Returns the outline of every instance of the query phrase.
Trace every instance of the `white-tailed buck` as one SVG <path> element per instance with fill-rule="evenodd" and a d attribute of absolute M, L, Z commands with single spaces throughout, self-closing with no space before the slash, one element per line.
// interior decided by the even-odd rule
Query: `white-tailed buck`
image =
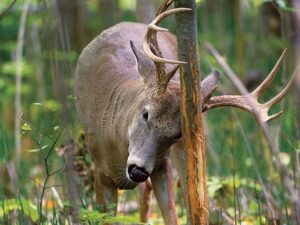
<path fill-rule="evenodd" d="M 178 66 L 173 67 L 169 64 L 181 64 L 177 60 L 177 44 L 175 36 L 167 32 L 156 32 L 166 30 L 156 25 L 165 17 L 176 12 L 189 13 L 189 9 L 182 8 L 167 10 L 172 1 L 165 1 L 158 10 L 157 16 L 150 25 L 127 22 L 120 23 L 104 31 L 89 44 L 82 52 L 78 61 L 75 78 L 75 85 L 76 107 L 81 122 L 85 130 L 87 144 L 95 166 L 95 187 L 97 200 L 103 210 L 115 212 L 117 203 L 117 189 L 131 189 L 150 178 L 155 196 L 160 207 L 165 224 L 178 224 L 175 205 L 169 157 L 171 153 L 176 168 L 182 181 L 186 179 L 185 164 L 185 154 L 181 142 L 180 101 L 180 86 L 177 71 Z M 258 103 L 257 99 L 269 85 L 283 60 L 285 53 L 284 52 L 269 75 L 258 88 L 247 96 L 227 95 L 210 97 L 217 86 L 218 73 L 214 72 L 201 82 L 202 106 L 202 111 L 221 106 L 234 106 L 257 114 L 264 122 L 276 118 L 280 113 L 269 116 L 268 111 L 270 107 L 280 101 L 286 94 L 291 85 L 291 81 L 278 95 L 268 102 L 263 104 Z"/>

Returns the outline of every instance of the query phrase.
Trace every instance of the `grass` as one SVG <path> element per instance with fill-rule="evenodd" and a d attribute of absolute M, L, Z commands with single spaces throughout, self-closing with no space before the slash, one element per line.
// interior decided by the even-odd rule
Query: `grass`
<path fill-rule="evenodd" d="M 253 118 L 238 111 L 227 111 L 215 110 L 210 113 L 207 119 L 209 133 L 207 137 L 208 151 L 208 178 L 207 182 L 210 207 L 210 224 L 269 224 L 271 216 L 270 201 L 273 207 L 277 209 L 278 218 L 286 224 L 295 224 L 295 210 L 290 202 L 279 177 L 271 162 L 267 162 L 270 156 L 263 140 L 263 136 L 257 127 L 253 123 Z M 0 223 L 7 224 L 70 224 L 70 215 L 75 210 L 68 198 L 65 180 L 66 170 L 66 146 L 62 145 L 64 141 L 66 128 L 58 125 L 57 121 L 53 120 L 50 126 L 42 128 L 24 119 L 22 129 L 23 140 L 31 140 L 35 149 L 26 149 L 23 155 L 17 179 L 18 184 L 17 188 L 11 186 L 13 177 L 8 168 L 9 163 L 8 149 L 4 148 L 4 158 L 2 159 L 1 170 L 4 171 L 0 188 L 1 197 L 0 202 Z M 138 191 L 119 191 L 119 203 L 124 206 L 117 218 L 100 212 L 95 200 L 95 196 L 92 183 L 92 164 L 81 135 L 78 131 L 73 137 L 78 137 L 75 141 L 80 150 L 75 158 L 78 173 L 76 179 L 80 186 L 80 204 L 75 207 L 79 220 L 84 224 L 100 224 L 118 222 L 125 224 L 137 224 L 139 220 L 138 211 Z M 292 156 L 296 143 L 294 139 L 284 140 L 277 140 L 283 146 L 287 146 L 281 156 L 286 167 L 295 177 L 295 186 L 300 178 L 296 176 L 296 162 Z M 177 201 L 177 210 L 182 225 L 186 218 L 182 192 L 179 187 L 175 186 Z M 154 201 L 152 208 L 149 224 L 163 224 L 158 207 Z M 285 122 L 286 118 L 283 114 L 280 125 L 282 130 L 291 133 L 294 128 Z M 43 104 L 33 104 L 39 106 L 41 111 L 45 111 L 49 114 L 55 114 L 59 112 L 49 110 Z M 5 134 L 1 134 L 2 142 L 5 147 Z M 286 114 L 290 115 L 294 109 L 289 109 Z M 48 115 L 49 118 L 56 118 L 56 115 Z M 126 207 L 131 203 L 135 203 L 133 207 Z M 269 200 L 266 195 L 271 196 Z"/>

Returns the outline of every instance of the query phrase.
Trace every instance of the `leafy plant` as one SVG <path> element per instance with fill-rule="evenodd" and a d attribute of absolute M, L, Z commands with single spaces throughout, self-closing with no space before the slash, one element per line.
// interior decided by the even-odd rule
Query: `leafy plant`
<path fill-rule="evenodd" d="M 97 212 L 84 209 L 80 209 L 79 213 L 79 217 L 83 223 L 88 224 L 90 223 L 95 224 L 101 224 L 99 225 L 106 223 L 113 223 L 132 224 L 146 224 L 144 223 L 140 223 L 136 221 L 140 220 L 134 216 L 129 216 L 131 215 L 126 216 L 122 216 L 118 215 L 119 216 L 113 216 L 110 214 Z"/>
<path fill-rule="evenodd" d="M 1 218 L 5 218 L 5 216 L 14 211 L 18 211 L 19 213 L 23 213 L 30 218 L 32 222 L 37 222 L 39 215 L 37 207 L 35 204 L 33 204 L 31 200 L 23 199 L 25 198 L 21 198 L 19 199 L 11 199 L 1 200 L 0 203 L 0 220 L 1 222 Z"/>

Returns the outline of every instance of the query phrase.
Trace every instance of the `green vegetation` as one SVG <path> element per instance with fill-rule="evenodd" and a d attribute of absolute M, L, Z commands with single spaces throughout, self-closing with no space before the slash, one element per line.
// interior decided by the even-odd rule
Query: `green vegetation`
<path fill-rule="evenodd" d="M 74 207 L 78 212 L 79 218 L 83 224 L 100 224 L 106 222 L 121 222 L 125 224 L 135 224 L 139 221 L 138 210 L 138 191 L 120 191 L 119 201 L 122 206 L 117 217 L 100 213 L 95 198 L 92 182 L 92 164 L 83 141 L 82 131 L 75 112 L 72 93 L 73 77 L 78 56 L 84 46 L 104 29 L 120 21 L 138 21 L 134 0 L 89 0 L 85 1 L 75 0 L 56 1 L 44 0 L 17 0 L 6 14 L 1 13 L 11 4 L 12 0 L 1 0 L 0 5 L 0 162 L 0 224 L 70 224 L 71 216 Z M 263 133 L 253 117 L 246 112 L 229 108 L 210 110 L 206 117 L 208 186 L 210 209 L 210 224 L 269 224 L 272 211 L 270 205 L 276 210 L 276 217 L 283 224 L 296 224 L 296 211 L 279 173 L 276 168 L 274 159 Z M 205 49 L 205 43 L 211 42 L 226 59 L 229 64 L 248 88 L 252 89 L 260 83 L 273 67 L 284 48 L 288 48 L 288 54 L 279 73 L 266 93 L 260 101 L 264 102 L 276 95 L 287 82 L 295 68 L 295 23 L 293 19 L 296 11 L 289 0 L 272 0 L 199 0 L 198 5 L 198 32 L 202 77 L 214 68 L 224 74 L 224 70 Z M 291 177 L 292 185 L 299 188 L 300 184 L 300 140 L 298 115 L 300 110 L 297 100 L 300 94 L 295 87 L 282 102 L 273 108 L 270 113 L 284 110 L 284 114 L 276 120 L 269 123 L 272 137 L 279 147 L 282 162 Z M 77 146 L 75 157 L 75 169 L 79 172 L 73 178 L 78 187 L 77 192 L 76 209 L 68 194 L 67 179 L 71 175 L 67 168 L 68 158 L 68 146 Z M 27 2 L 29 2 L 28 14 L 25 20 L 24 34 L 21 60 L 16 57 L 20 41 L 18 37 L 21 27 L 21 16 Z M 217 92 L 238 94 L 226 76 L 222 75 Z M 178 213 L 181 221 L 185 221 L 185 208 L 180 187 L 176 187 Z M 16 81 L 21 72 L 22 79 L 18 82 L 21 86 L 20 97 L 21 114 L 15 116 Z M 158 208 L 153 199 L 150 224 L 163 224 Z M 163 25 L 175 33 L 176 29 L 174 19 L 168 19 Z M 15 137 L 21 137 L 21 146 L 20 153 L 16 150 Z M 21 121 L 20 132 L 15 136 L 16 118 Z M 155 0 L 155 9 L 161 1 Z"/>

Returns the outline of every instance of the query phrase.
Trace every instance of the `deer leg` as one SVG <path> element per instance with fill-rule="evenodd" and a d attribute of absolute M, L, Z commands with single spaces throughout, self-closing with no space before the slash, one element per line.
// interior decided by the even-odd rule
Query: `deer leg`
<path fill-rule="evenodd" d="M 139 185 L 140 193 L 140 221 L 147 224 L 150 213 L 151 197 L 152 197 L 151 192 L 152 194 L 152 185 L 149 179 L 148 180 L 144 182 Z"/>
<path fill-rule="evenodd" d="M 181 140 L 180 142 L 178 142 L 171 147 L 170 156 L 172 163 L 176 169 L 177 172 L 179 176 L 182 192 L 184 200 L 184 204 L 186 207 L 187 223 L 189 225 L 191 224 L 191 218 L 188 216 L 190 215 L 189 210 L 189 204 L 187 204 L 187 173 L 186 162 L 187 158 L 185 150 L 183 148 L 183 144 Z"/>
<path fill-rule="evenodd" d="M 169 159 L 164 159 L 155 169 L 150 176 L 154 193 L 159 206 L 161 210 L 164 221 L 165 224 L 172 225 L 179 225 L 179 223 L 176 211 L 175 204 L 175 197 L 173 187 L 173 182 L 172 169 L 171 164 Z"/>
<path fill-rule="evenodd" d="M 109 213 L 115 215 L 116 215 L 117 211 L 118 196 L 117 195 L 117 189 L 114 184 L 112 180 L 105 176 L 103 173 L 95 171 L 94 178 L 94 188 L 96 192 L 96 199 L 100 207 L 102 212 Z"/>
<path fill-rule="evenodd" d="M 175 167 L 178 174 L 180 180 L 181 188 L 183 189 L 182 193 L 187 193 L 187 172 L 185 164 L 186 164 L 186 153 L 184 149 L 183 148 L 183 143 L 180 141 L 178 142 L 172 146 L 171 145 L 170 157 L 172 161 L 172 165 Z"/>

